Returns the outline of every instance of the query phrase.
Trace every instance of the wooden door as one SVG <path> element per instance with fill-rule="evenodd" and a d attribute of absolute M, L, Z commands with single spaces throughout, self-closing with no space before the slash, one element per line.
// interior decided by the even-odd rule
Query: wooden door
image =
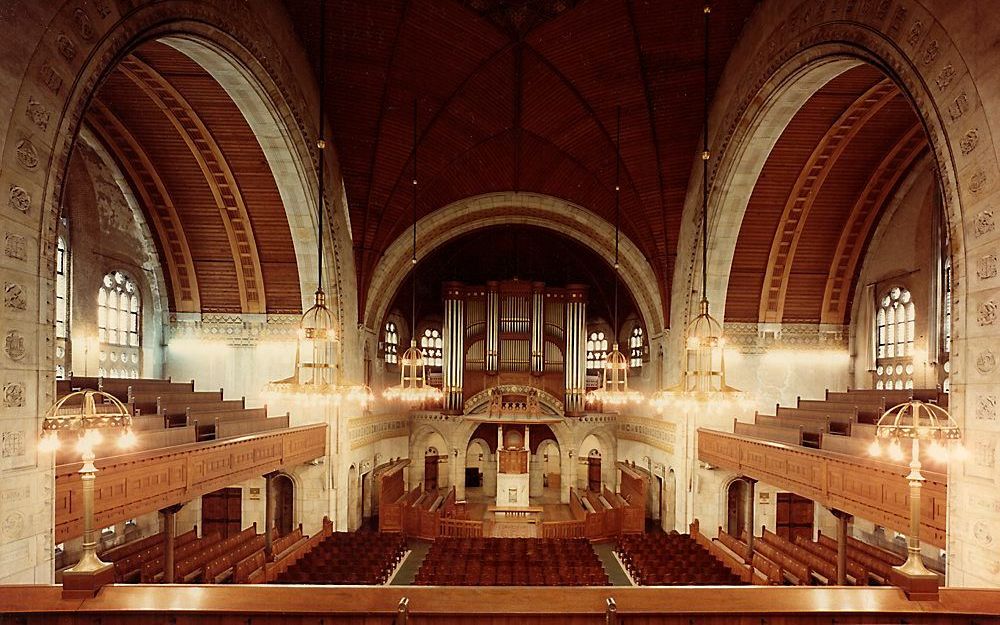
<path fill-rule="evenodd" d="M 429 455 L 425 457 L 424 486 L 425 491 L 436 490 L 438 486 L 438 463 L 439 459 L 437 455 Z"/>
<path fill-rule="evenodd" d="M 744 530 L 745 522 L 745 495 L 744 482 L 737 480 L 730 483 L 727 493 L 727 523 L 726 532 L 733 536 L 739 537 Z"/>
<path fill-rule="evenodd" d="M 275 476 L 273 485 L 275 500 L 275 525 L 278 531 L 279 535 L 283 536 L 291 533 L 294 523 L 294 485 L 292 481 L 289 477 L 283 475 Z"/>
<path fill-rule="evenodd" d="M 601 457 L 588 457 L 588 490 L 599 493 L 601 492 L 602 483 L 601 464 Z"/>
<path fill-rule="evenodd" d="M 800 536 L 811 541 L 813 537 L 814 515 L 814 501 L 791 493 L 778 493 L 776 511 L 776 534 L 793 542 L 796 536 Z"/>
<path fill-rule="evenodd" d="M 237 487 L 233 488 L 224 488 L 202 496 L 202 536 L 207 536 L 213 533 L 217 533 L 223 538 L 238 534 L 242 528 L 242 488 Z"/>

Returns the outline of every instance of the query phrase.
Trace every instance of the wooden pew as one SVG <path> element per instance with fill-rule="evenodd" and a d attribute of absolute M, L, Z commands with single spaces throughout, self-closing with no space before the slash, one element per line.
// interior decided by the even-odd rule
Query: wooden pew
<path fill-rule="evenodd" d="M 138 410 L 141 414 L 158 413 L 162 414 L 160 407 L 161 402 L 168 404 L 181 404 L 180 411 L 182 415 L 188 405 L 197 404 L 205 402 L 216 402 L 223 401 L 223 392 L 221 388 L 217 391 L 196 391 L 176 393 L 169 393 L 157 391 L 131 390 L 128 399 L 134 410 Z"/>
<path fill-rule="evenodd" d="M 888 583 L 892 566 L 883 560 L 864 551 L 856 547 L 848 541 L 848 545 L 847 550 L 849 558 L 856 561 L 869 571 L 869 579 L 876 575 L 882 583 Z M 837 540 L 831 537 L 818 532 L 818 543 L 836 552 L 837 548 Z"/>
<path fill-rule="evenodd" d="M 846 401 L 840 402 L 836 401 L 807 399 L 799 397 L 797 401 L 797 406 L 802 409 L 840 411 L 853 411 L 856 416 L 856 423 L 874 424 L 884 412 L 886 407 L 882 400 L 868 401 L 859 400 L 850 402 Z"/>
<path fill-rule="evenodd" d="M 243 544 L 253 539 L 256 535 L 256 523 L 235 535 L 207 545 L 202 548 L 175 562 L 174 575 L 174 581 L 178 583 L 196 580 L 201 577 L 204 569 L 207 564 L 237 549 Z"/>
<path fill-rule="evenodd" d="M 810 585 L 811 581 L 810 571 L 808 566 L 791 557 L 775 546 L 762 540 L 757 540 L 755 543 L 755 552 L 759 552 L 763 557 L 777 564 L 781 569 L 783 578 L 791 578 L 788 580 L 797 585 Z"/>
<path fill-rule="evenodd" d="M 781 427 L 800 428 L 802 433 L 802 445 L 807 447 L 818 448 L 822 434 L 829 432 L 829 423 L 825 421 L 820 421 L 810 418 L 779 418 L 776 416 L 764 415 L 756 412 L 754 423 L 772 427 Z"/>
<path fill-rule="evenodd" d="M 800 547 L 831 564 L 834 570 L 834 575 L 829 584 L 836 584 L 836 571 L 837 553 L 836 548 L 831 549 L 819 543 L 808 540 L 798 535 L 794 540 L 794 544 Z M 862 565 L 852 558 L 848 557 L 846 571 L 847 575 L 854 579 L 855 585 L 867 585 L 869 578 L 868 572 Z"/>
<path fill-rule="evenodd" d="M 217 419 L 214 427 L 216 440 L 279 429 L 285 429 L 289 427 L 289 414 L 280 416 L 259 418 L 238 419 L 234 418 L 226 419 Z"/>
<path fill-rule="evenodd" d="M 775 414 L 779 419 L 811 419 L 826 423 L 829 431 L 849 435 L 853 424 L 857 422 L 857 413 L 853 410 L 840 411 L 825 409 L 812 409 L 783 407 L 778 405 Z"/>
<path fill-rule="evenodd" d="M 836 584 L 836 566 L 822 558 L 788 540 L 781 537 L 765 528 L 762 533 L 762 540 L 771 544 L 792 558 L 806 565 L 813 575 L 824 578 L 820 580 L 827 584 Z"/>
<path fill-rule="evenodd" d="M 803 441 L 803 429 L 799 427 L 773 426 L 755 423 L 744 423 L 734 420 L 734 433 L 738 435 L 751 437 L 760 439 L 797 445 L 802 445 Z"/>

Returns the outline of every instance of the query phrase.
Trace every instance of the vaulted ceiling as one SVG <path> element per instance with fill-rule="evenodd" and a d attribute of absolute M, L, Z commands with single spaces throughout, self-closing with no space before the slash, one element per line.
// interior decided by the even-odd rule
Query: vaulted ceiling
<path fill-rule="evenodd" d="M 927 153 L 927 138 L 910 104 L 897 85 L 872 66 L 862 65 L 841 74 L 812 96 L 787 125 L 767 159 L 748 204 L 733 259 L 725 313 L 727 321 L 767 322 L 846 323 L 849 319 L 858 267 L 882 211 L 913 164 Z"/>
<path fill-rule="evenodd" d="M 157 241 L 166 280 L 171 312 L 241 313 L 288 313 L 301 311 L 298 269 L 284 207 L 265 155 L 244 116 L 220 84 L 194 61 L 167 45 L 153 41 L 141 45 L 112 71 L 95 96 L 85 120 L 129 181 Z"/>
<path fill-rule="evenodd" d="M 328 1 L 327 66 L 328 111 L 350 207 L 362 307 L 373 269 L 388 245 L 408 227 L 411 220 L 412 104 L 416 99 L 420 193 L 416 212 L 420 217 L 458 199 L 486 192 L 513 190 L 541 192 L 569 200 L 613 221 L 614 201 L 616 108 L 622 108 L 622 231 L 636 243 L 654 269 L 664 301 L 668 301 L 681 211 L 702 124 L 703 3 L 654 0 L 381 0 L 377 2 Z M 711 82 L 714 86 L 756 0 L 727 0 L 712 7 Z M 301 40 L 318 67 L 320 0 L 285 0 Z"/>

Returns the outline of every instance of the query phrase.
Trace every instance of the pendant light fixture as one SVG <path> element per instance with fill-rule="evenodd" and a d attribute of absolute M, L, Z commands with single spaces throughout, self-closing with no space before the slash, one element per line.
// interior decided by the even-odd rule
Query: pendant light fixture
<path fill-rule="evenodd" d="M 324 250 L 324 219 L 325 215 L 324 194 L 326 140 L 325 142 L 324 104 L 325 98 L 326 14 L 325 1 L 320 3 L 319 71 L 320 75 L 318 137 L 316 144 L 318 152 L 317 245 L 317 288 L 314 295 L 314 304 L 300 317 L 296 340 L 295 369 L 291 377 L 268 383 L 264 393 L 277 398 L 286 398 L 312 405 L 333 404 L 350 401 L 366 406 L 372 401 L 371 391 L 365 386 L 340 386 L 336 364 L 337 350 L 340 339 L 334 314 L 326 305 L 326 295 L 323 288 Z"/>
<path fill-rule="evenodd" d="M 687 325 L 685 347 L 685 366 L 680 384 L 670 389 L 659 391 L 650 402 L 662 413 L 674 410 L 698 412 L 710 415 L 718 415 L 744 410 L 753 405 L 752 399 L 745 393 L 727 385 L 725 366 L 725 342 L 722 324 L 710 314 L 707 292 L 708 214 L 709 180 L 709 163 L 711 155 L 709 149 L 709 19 L 712 10 L 707 4 L 704 8 L 704 88 L 702 172 L 701 255 L 701 296 L 698 315 Z"/>
<path fill-rule="evenodd" d="M 417 103 L 414 99 L 413 106 L 413 167 L 412 190 L 412 244 L 411 307 L 410 346 L 400 358 L 400 384 L 386 389 L 382 395 L 388 400 L 403 402 L 415 408 L 419 408 L 432 401 L 440 402 L 444 397 L 441 390 L 428 384 L 426 360 L 422 350 L 417 346 L 416 335 L 416 303 L 417 225 Z"/>
<path fill-rule="evenodd" d="M 619 407 L 631 403 L 640 403 L 644 399 L 641 393 L 628 389 L 629 359 L 619 350 L 618 337 L 619 327 L 618 308 L 620 272 L 619 255 L 620 231 L 620 179 L 621 111 L 620 106 L 617 111 L 615 194 L 615 230 L 614 291 L 613 343 L 611 351 L 606 354 L 601 371 L 602 378 L 600 386 L 587 394 L 588 401 L 599 402 L 603 406 Z"/>

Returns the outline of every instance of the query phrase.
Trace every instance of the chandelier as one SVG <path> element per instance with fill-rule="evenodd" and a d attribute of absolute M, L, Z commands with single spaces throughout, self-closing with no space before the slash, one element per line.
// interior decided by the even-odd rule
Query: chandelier
<path fill-rule="evenodd" d="M 319 137 L 316 143 L 318 155 L 317 286 L 314 296 L 314 303 L 301 317 L 297 328 L 294 372 L 290 377 L 268 383 L 264 391 L 265 396 L 284 399 L 308 405 L 338 405 L 345 401 L 359 404 L 365 409 L 373 399 L 370 389 L 366 386 L 339 386 L 336 364 L 339 340 L 335 316 L 326 303 L 326 295 L 323 289 L 323 247 L 325 159 L 326 142 L 324 138 L 325 52 L 325 9 L 321 5 L 320 68 Z"/>
<path fill-rule="evenodd" d="M 703 166 L 702 170 L 703 178 L 701 228 L 701 268 L 702 280 L 699 313 L 687 326 L 685 336 L 685 366 L 680 384 L 671 388 L 657 391 L 650 402 L 661 413 L 673 410 L 687 413 L 696 411 L 703 414 L 715 416 L 745 410 L 755 405 L 752 399 L 747 393 L 727 385 L 725 367 L 725 341 L 722 324 L 710 314 L 707 292 L 708 206 L 708 175 L 710 155 L 708 143 L 709 91 L 709 25 L 710 7 L 706 5 L 704 9 L 705 23 L 704 57 Z"/>
<path fill-rule="evenodd" d="M 444 398 L 443 391 L 427 383 L 427 366 L 423 351 L 416 344 L 416 317 L 417 211 L 417 103 L 414 99 L 413 106 L 413 162 L 412 195 L 412 251 L 411 262 L 413 269 L 411 280 L 411 324 L 410 329 L 411 337 L 410 346 L 400 357 L 400 384 L 384 390 L 383 395 L 386 400 L 406 403 L 416 408 L 433 401 L 440 402 Z"/>
<path fill-rule="evenodd" d="M 875 457 L 882 456 L 883 450 L 880 441 L 888 441 L 887 454 L 892 461 L 900 462 L 905 459 L 904 445 L 909 441 L 910 449 L 909 474 L 905 477 L 909 483 L 910 523 L 907 545 L 908 558 L 902 565 L 895 567 L 893 572 L 908 578 L 925 578 L 937 581 L 937 575 L 926 568 L 921 557 L 921 545 L 919 537 L 920 523 L 921 489 L 925 479 L 922 474 L 921 443 L 927 444 L 926 454 L 938 463 L 945 464 L 951 460 L 962 461 L 968 457 L 968 452 L 961 443 L 962 434 L 958 425 L 947 411 L 939 406 L 914 399 L 888 409 L 877 422 L 876 435 L 869 448 L 869 454 Z"/>
<path fill-rule="evenodd" d="M 620 199 L 620 169 L 621 111 L 619 106 L 617 113 L 615 199 L 615 248 L 614 271 L 615 275 L 614 292 L 614 323 L 613 332 L 615 336 L 611 351 L 606 354 L 601 371 L 601 386 L 587 394 L 587 399 L 592 402 L 598 402 L 603 406 L 619 407 L 631 403 L 640 403 L 645 399 L 640 392 L 629 389 L 628 378 L 630 364 L 629 360 L 619 349 L 617 338 L 619 328 L 618 323 L 618 293 L 619 287 Z"/>

